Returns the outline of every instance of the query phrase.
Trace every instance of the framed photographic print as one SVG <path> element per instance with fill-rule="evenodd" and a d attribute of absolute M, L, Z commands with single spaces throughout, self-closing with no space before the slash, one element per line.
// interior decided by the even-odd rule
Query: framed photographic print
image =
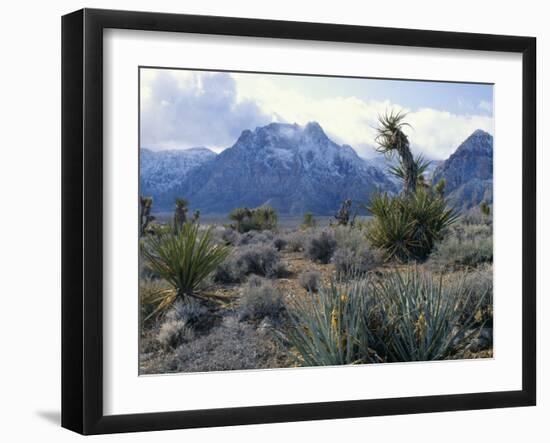
<path fill-rule="evenodd" d="M 84 9 L 62 17 L 62 159 L 63 163 L 62 426 L 84 434 L 93 434 L 535 405 L 536 398 L 536 270 L 536 130 L 535 77 L 536 43 L 535 38 L 231 18 Z"/>

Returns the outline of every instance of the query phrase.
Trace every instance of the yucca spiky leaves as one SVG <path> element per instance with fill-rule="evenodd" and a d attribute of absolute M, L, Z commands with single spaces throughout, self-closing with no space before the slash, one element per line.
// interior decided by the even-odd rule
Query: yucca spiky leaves
<path fill-rule="evenodd" d="M 379 152 L 391 154 L 405 144 L 408 145 L 408 138 L 403 132 L 403 128 L 411 125 L 404 121 L 407 115 L 404 111 L 394 111 L 393 108 L 390 112 L 383 115 L 378 115 L 378 125 L 376 129 L 377 133 L 375 139 L 377 146 L 376 148 Z"/>
<path fill-rule="evenodd" d="M 373 246 L 386 252 L 388 257 L 402 261 L 425 259 L 433 249 L 435 241 L 440 240 L 444 231 L 458 219 L 458 214 L 453 209 L 446 206 L 446 201 L 440 195 L 424 189 L 418 189 L 415 193 L 409 196 L 390 197 L 386 194 L 377 194 L 372 197 L 368 209 L 374 217 L 370 223 L 367 232 L 367 237 Z"/>
<path fill-rule="evenodd" d="M 215 244 L 210 228 L 199 234 L 199 224 L 186 223 L 174 232 L 161 232 L 146 239 L 142 244 L 142 253 L 146 260 L 149 268 L 172 286 L 173 291 L 165 291 L 160 295 L 159 306 L 168 305 L 178 297 L 206 298 L 200 292 L 201 286 L 207 278 L 227 256 L 229 252 L 229 248 Z"/>
<path fill-rule="evenodd" d="M 236 222 L 235 227 L 235 228 L 238 232 L 242 232 L 242 224 L 245 219 L 251 217 L 252 213 L 250 209 L 246 208 L 236 208 L 231 211 L 229 215 L 229 219 Z"/>
<path fill-rule="evenodd" d="M 431 163 L 431 161 L 425 159 L 422 155 L 418 155 L 414 160 L 416 167 L 417 180 L 417 184 L 425 184 L 425 180 L 424 175 Z M 404 182 L 406 174 L 405 168 L 400 161 L 396 166 L 390 166 L 387 171 L 399 179 Z"/>
<path fill-rule="evenodd" d="M 444 284 L 442 277 L 415 269 L 405 272 L 393 270 L 378 278 L 364 278 L 344 284 L 332 284 L 328 287 L 321 287 L 318 295 L 311 293 L 290 303 L 291 325 L 285 329 L 283 339 L 293 348 L 302 366 L 336 365 L 387 362 L 425 361 L 459 357 L 482 327 L 477 317 L 490 287 L 484 288 L 482 293 L 474 293 L 464 277 L 451 284 Z"/>
<path fill-rule="evenodd" d="M 462 278 L 448 287 L 443 284 L 443 277 L 434 278 L 432 274 L 420 272 L 416 269 L 405 273 L 393 272 L 386 275 L 376 284 L 376 293 L 380 303 L 379 309 L 381 321 L 378 343 L 385 348 L 383 352 L 390 361 L 423 361 L 444 359 L 465 349 L 480 328 L 475 328 L 474 314 L 464 315 L 474 296 L 478 296 L 472 313 L 476 312 L 489 291 L 489 287 L 485 288 L 483 294 L 473 294 Z"/>
<path fill-rule="evenodd" d="M 283 337 L 297 352 L 299 363 L 304 366 L 338 365 L 364 363 L 373 362 L 373 357 L 368 347 L 369 343 L 369 335 L 365 322 L 366 298 L 365 294 L 368 284 L 364 282 L 357 282 L 346 285 L 338 285 L 334 283 L 327 287 L 322 287 L 317 294 L 309 293 L 306 297 L 297 298 L 290 304 L 291 324 Z"/>
<path fill-rule="evenodd" d="M 399 156 L 401 169 L 403 178 L 403 193 L 406 195 L 414 194 L 418 180 L 417 165 L 410 150 L 408 136 L 403 132 L 403 128 L 410 125 L 404 121 L 406 114 L 401 111 L 397 111 L 391 110 L 390 112 L 378 117 L 378 126 L 376 129 L 377 134 L 375 138 L 377 145 L 376 149 L 380 152 L 390 156 L 396 154 Z"/>

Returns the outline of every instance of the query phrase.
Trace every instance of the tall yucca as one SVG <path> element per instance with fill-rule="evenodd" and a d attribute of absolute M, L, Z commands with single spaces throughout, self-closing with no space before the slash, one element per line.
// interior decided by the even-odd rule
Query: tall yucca
<path fill-rule="evenodd" d="M 156 235 L 148 237 L 142 245 L 142 254 L 146 258 L 148 267 L 165 280 L 173 287 L 172 291 L 163 291 L 159 296 L 158 302 L 160 307 L 166 307 L 177 298 L 191 297 L 196 298 L 207 298 L 201 291 L 201 286 L 207 278 L 227 256 L 229 252 L 227 247 L 216 245 L 212 238 L 211 228 L 199 234 L 199 224 L 186 223 L 174 232 L 162 232 Z"/>
<path fill-rule="evenodd" d="M 151 210 L 153 202 L 153 197 L 148 197 L 140 196 L 140 238 L 145 234 L 147 228 L 151 222 L 155 218 L 151 214 Z"/>
<path fill-rule="evenodd" d="M 175 208 L 173 222 L 173 227 L 174 231 L 179 230 L 187 222 L 187 218 L 188 206 L 189 202 L 183 198 L 176 198 L 175 204 Z"/>
<path fill-rule="evenodd" d="M 417 187 L 427 187 L 426 180 L 424 175 L 428 169 L 431 163 L 431 161 L 425 159 L 423 155 L 419 155 L 414 158 L 414 162 L 416 166 L 416 179 Z M 406 178 L 407 172 L 402 162 L 399 162 L 397 165 L 388 167 L 388 172 L 393 175 L 400 180 L 404 182 Z"/>
<path fill-rule="evenodd" d="M 400 160 L 400 164 L 403 172 L 403 191 L 405 195 L 411 195 L 416 192 L 417 182 L 417 165 L 410 150 L 408 137 L 402 130 L 407 126 L 411 125 L 404 121 L 407 114 L 400 111 L 391 110 L 390 112 L 378 117 L 378 126 L 376 129 L 377 134 L 375 138 L 377 151 L 390 156 L 397 154 Z"/>

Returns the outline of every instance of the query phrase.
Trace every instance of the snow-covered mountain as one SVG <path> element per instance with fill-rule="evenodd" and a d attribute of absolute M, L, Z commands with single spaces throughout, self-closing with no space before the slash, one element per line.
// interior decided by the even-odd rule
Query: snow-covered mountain
<path fill-rule="evenodd" d="M 458 209 L 465 210 L 477 205 L 484 200 L 491 205 L 493 198 L 493 137 L 488 133 L 478 129 L 471 134 L 456 150 L 448 159 L 438 166 L 434 172 L 432 182 L 436 183 L 443 178 L 446 182 L 446 194 L 450 203 Z"/>
<path fill-rule="evenodd" d="M 206 148 L 164 151 L 141 150 L 140 163 L 140 194 L 154 197 L 154 212 L 172 211 L 176 197 L 188 198 L 191 209 L 200 209 L 204 213 L 224 214 L 237 207 L 273 206 L 279 213 L 297 215 L 309 211 L 319 215 L 333 215 L 343 200 L 351 199 L 356 203 L 367 203 L 371 194 L 377 190 L 395 193 L 400 191 L 401 183 L 386 171 L 391 163 L 381 155 L 369 160 L 361 159 L 350 145 L 337 145 L 328 138 L 319 124 L 312 122 L 305 125 L 274 123 L 251 130 L 243 131 L 235 144 L 217 155 Z M 477 205 L 483 200 L 492 204 L 493 136 L 481 130 L 475 130 L 446 161 L 431 163 L 426 179 L 436 183 L 443 177 L 446 181 L 446 192 L 450 203 L 458 209 L 465 210 Z"/>
<path fill-rule="evenodd" d="M 144 148 L 140 150 L 140 195 L 153 196 L 155 208 L 168 205 L 170 210 L 172 209 L 177 190 L 181 183 L 191 170 L 211 161 L 216 157 L 216 153 L 206 148 L 200 147 L 183 150 L 171 150 L 155 151 Z"/>
<path fill-rule="evenodd" d="M 394 192 L 396 187 L 381 170 L 358 156 L 354 149 L 347 145 L 338 145 L 328 138 L 319 124 L 312 122 L 305 125 L 273 123 L 256 129 L 243 131 L 234 145 L 228 148 L 211 160 L 207 161 L 183 174 L 177 187 L 170 189 L 170 198 L 155 198 L 155 210 L 170 210 L 176 195 L 187 198 L 192 208 L 199 208 L 204 213 L 226 213 L 236 207 L 255 207 L 268 204 L 282 214 L 301 214 L 308 210 L 319 215 L 333 215 L 343 200 L 351 199 L 356 203 L 368 203 L 370 193 L 380 190 Z"/>

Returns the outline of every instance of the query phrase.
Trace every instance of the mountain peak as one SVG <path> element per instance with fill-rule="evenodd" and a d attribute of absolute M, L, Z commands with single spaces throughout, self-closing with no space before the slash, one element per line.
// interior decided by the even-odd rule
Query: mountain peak
<path fill-rule="evenodd" d="M 471 137 L 488 136 L 490 136 L 491 135 L 487 132 L 481 129 L 477 129 L 469 136 Z"/>
<path fill-rule="evenodd" d="M 452 155 L 437 167 L 433 176 L 433 183 L 437 183 L 440 179 L 445 179 L 446 183 L 445 189 L 450 202 L 456 207 L 463 209 L 478 205 L 482 201 L 492 202 L 493 152 L 493 136 L 485 131 L 478 129 L 462 142 Z"/>
<path fill-rule="evenodd" d="M 324 135 L 325 135 L 324 131 L 319 123 L 315 121 L 310 121 L 312 122 L 309 122 L 305 125 L 304 130 L 305 132 L 314 133 L 320 133 Z"/>
<path fill-rule="evenodd" d="M 452 156 L 460 155 L 464 151 L 482 151 L 492 155 L 493 141 L 492 135 L 485 131 L 480 129 L 477 129 L 461 143 L 455 152 Z"/>
<path fill-rule="evenodd" d="M 273 122 L 261 127 L 255 127 L 254 134 L 268 133 L 284 138 L 292 138 L 302 134 L 307 135 L 320 135 L 326 137 L 326 135 L 320 124 L 316 121 L 312 121 L 303 126 L 296 123 L 292 123 Z M 243 133 L 248 132 L 252 131 L 245 130 Z"/>

